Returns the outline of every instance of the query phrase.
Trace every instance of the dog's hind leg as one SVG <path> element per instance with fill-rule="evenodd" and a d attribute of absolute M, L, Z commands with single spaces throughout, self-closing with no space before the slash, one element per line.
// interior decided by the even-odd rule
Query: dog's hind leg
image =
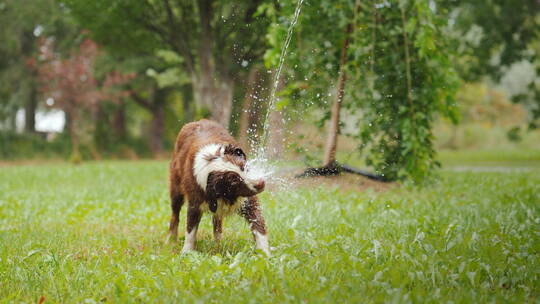
<path fill-rule="evenodd" d="M 170 188 L 171 210 L 172 212 L 170 222 L 169 230 L 167 240 L 168 243 L 176 242 L 177 240 L 178 229 L 179 219 L 179 214 L 184 201 L 184 196 L 180 193 L 179 189 L 180 185 L 179 184 L 179 180 L 173 177 L 172 175 L 171 180 Z"/>
<path fill-rule="evenodd" d="M 179 194 L 178 194 L 173 197 L 171 197 L 171 208 L 172 212 L 170 221 L 169 230 L 167 241 L 169 243 L 176 242 L 177 240 L 178 229 L 179 221 L 179 214 L 184 201 L 183 195 Z"/>
<path fill-rule="evenodd" d="M 259 249 L 269 256 L 270 256 L 270 251 L 265 223 L 258 201 L 257 196 L 253 196 L 246 199 L 239 211 L 240 215 L 244 217 L 247 221 L 249 225 L 254 238 L 255 242 L 256 249 Z"/>

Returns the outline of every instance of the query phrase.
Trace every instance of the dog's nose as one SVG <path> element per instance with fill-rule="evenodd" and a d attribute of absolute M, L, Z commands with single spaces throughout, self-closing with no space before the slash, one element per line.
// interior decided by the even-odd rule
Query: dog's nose
<path fill-rule="evenodd" d="M 258 181 L 254 184 L 254 188 L 259 191 L 262 191 L 264 189 L 265 185 L 265 181 L 264 180 L 260 180 Z"/>

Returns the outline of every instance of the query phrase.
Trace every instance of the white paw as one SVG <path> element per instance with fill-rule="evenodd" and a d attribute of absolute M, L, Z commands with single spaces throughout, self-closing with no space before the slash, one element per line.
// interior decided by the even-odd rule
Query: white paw
<path fill-rule="evenodd" d="M 181 254 L 187 254 L 193 252 L 195 252 L 195 248 L 194 248 L 190 246 L 184 246 L 182 250 Z"/>
<path fill-rule="evenodd" d="M 186 233 L 185 239 L 182 251 L 182 253 L 186 253 L 188 252 L 195 251 L 196 235 L 197 231 L 196 227 L 195 229 L 192 229 L 192 231 L 188 233 Z"/>

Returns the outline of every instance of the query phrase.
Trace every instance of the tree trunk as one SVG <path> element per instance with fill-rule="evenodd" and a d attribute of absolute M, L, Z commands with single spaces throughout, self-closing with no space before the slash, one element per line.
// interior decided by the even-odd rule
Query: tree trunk
<path fill-rule="evenodd" d="M 257 100 L 260 95 L 261 75 L 259 66 L 253 66 L 250 70 L 246 82 L 246 86 L 247 88 L 242 107 L 240 111 L 238 136 L 240 143 L 251 151 L 255 148 L 254 136 L 257 132 L 256 117 L 258 113 L 257 104 Z"/>
<path fill-rule="evenodd" d="M 17 110 L 13 111 L 9 111 L 12 112 L 9 114 L 8 121 L 8 126 L 11 131 L 16 132 L 17 132 Z"/>
<path fill-rule="evenodd" d="M 217 88 L 215 84 L 215 67 L 212 58 L 212 32 L 210 24 L 212 13 L 211 0 L 198 0 L 199 15 L 201 26 L 200 42 L 199 46 L 200 62 L 200 73 L 195 77 L 196 81 L 195 84 L 199 101 L 199 105 L 209 110 L 213 119 L 217 118 L 214 114 L 214 100 L 218 95 Z"/>
<path fill-rule="evenodd" d="M 228 128 L 232 107 L 232 101 L 234 89 L 233 81 L 218 73 L 212 56 L 214 33 L 211 26 L 211 21 L 213 17 L 213 9 L 211 0 L 198 0 L 198 8 L 201 27 L 199 50 L 200 58 L 200 70 L 198 75 L 192 75 L 194 89 L 199 106 L 204 108 L 210 112 L 210 118 L 218 122 L 226 128 Z"/>
<path fill-rule="evenodd" d="M 331 117 L 325 150 L 323 167 L 332 167 L 336 162 L 336 157 L 337 143 L 339 132 L 340 113 L 346 79 L 347 49 L 349 45 L 352 28 L 352 24 L 348 24 L 345 31 L 346 36 L 342 46 L 340 64 L 335 98 L 332 105 L 331 112 Z"/>
<path fill-rule="evenodd" d="M 77 122 L 76 124 L 77 119 L 75 114 L 74 111 L 70 111 L 70 112 L 67 116 L 69 117 L 66 121 L 69 132 L 71 144 L 71 148 L 72 148 L 70 159 L 72 163 L 77 164 L 81 162 L 82 158 L 80 152 L 80 144 L 78 131 L 77 126 Z"/>
<path fill-rule="evenodd" d="M 209 111 L 210 119 L 214 120 L 222 125 L 226 128 L 228 128 L 232 110 L 234 84 L 232 80 L 228 79 L 222 79 L 214 73 L 210 75 L 204 75 L 207 71 L 200 77 L 192 77 L 193 85 L 198 107 Z"/>
<path fill-rule="evenodd" d="M 194 116 L 192 104 L 193 100 L 193 91 L 190 86 L 183 86 L 182 93 L 183 118 L 183 121 L 186 123 L 194 120 Z"/>
<path fill-rule="evenodd" d="M 132 91 L 131 94 L 132 99 L 142 107 L 149 111 L 152 115 L 148 137 L 148 144 L 154 157 L 158 157 L 163 151 L 163 140 L 165 128 L 165 110 L 166 100 L 169 90 L 158 88 L 156 83 L 152 87 L 148 98 L 143 97 Z"/>
<path fill-rule="evenodd" d="M 118 107 L 115 111 L 113 115 L 113 120 L 112 124 L 114 137 L 117 140 L 123 140 L 125 139 L 127 135 L 126 126 L 126 106 L 124 102 L 121 102 Z"/>
<path fill-rule="evenodd" d="M 100 127 L 104 127 L 107 128 L 106 132 L 108 132 L 110 126 L 105 114 L 102 104 L 99 103 L 91 108 L 92 113 L 91 122 L 89 128 L 90 133 L 92 135 L 87 144 L 89 150 L 94 160 L 101 160 L 101 155 L 99 151 L 100 143 L 99 141 L 103 141 L 107 142 L 107 138 L 108 134 L 100 134 Z M 105 138 L 98 138 L 101 136 L 105 136 Z"/>
<path fill-rule="evenodd" d="M 71 162 L 77 164 L 81 162 L 81 156 L 80 152 L 79 139 L 77 133 L 76 135 L 77 131 L 73 129 L 75 129 L 75 128 L 72 123 L 72 131 L 70 132 L 72 148 L 71 157 Z"/>
<path fill-rule="evenodd" d="M 217 121 L 221 124 L 228 130 L 232 111 L 233 98 L 234 88 L 234 84 L 232 80 L 228 79 L 221 82 L 218 90 L 218 94 L 214 100 L 214 104 L 212 110 L 212 118 Z"/>
<path fill-rule="evenodd" d="M 67 133 L 71 136 L 70 134 L 71 130 L 72 119 L 71 118 L 71 113 L 70 113 L 64 109 L 63 110 L 65 117 L 65 121 L 64 126 L 62 132 L 66 132 Z"/>
<path fill-rule="evenodd" d="M 35 117 L 37 105 L 37 97 L 38 93 L 36 88 L 35 85 L 31 84 L 29 98 L 26 105 L 25 106 L 25 131 L 28 133 L 33 133 L 36 131 L 35 128 Z"/>
<path fill-rule="evenodd" d="M 150 130 L 149 143 L 150 148 L 152 153 L 155 158 L 159 157 L 163 152 L 163 139 L 165 127 L 165 100 L 166 94 L 164 90 L 158 90 L 158 92 L 152 108 L 151 110 L 152 114 L 152 118 Z"/>

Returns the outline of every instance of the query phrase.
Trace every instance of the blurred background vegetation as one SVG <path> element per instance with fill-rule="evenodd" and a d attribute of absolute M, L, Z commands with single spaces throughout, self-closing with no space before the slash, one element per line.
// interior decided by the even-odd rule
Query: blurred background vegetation
<path fill-rule="evenodd" d="M 276 78 L 276 71 L 297 4 L 296 0 L 266 1 L 86 0 L 0 0 L 0 159 L 8 161 L 24 159 L 69 159 L 74 162 L 91 159 L 168 157 L 178 131 L 187 122 L 206 117 L 216 120 L 229 128 L 244 145 L 255 148 L 263 137 L 272 158 L 302 160 L 312 165 L 330 165 L 337 160 L 368 166 L 392 179 L 404 178 L 423 179 L 438 166 L 436 152 L 450 160 L 461 153 L 479 160 L 494 160 L 517 157 L 525 161 L 540 160 L 540 34 L 540 3 L 535 0 L 334 0 L 305 0 L 284 61 L 283 74 Z M 277 101 L 273 110 L 268 107 L 272 85 L 278 88 Z M 262 127 L 267 119 L 270 131 L 267 140 Z"/>

